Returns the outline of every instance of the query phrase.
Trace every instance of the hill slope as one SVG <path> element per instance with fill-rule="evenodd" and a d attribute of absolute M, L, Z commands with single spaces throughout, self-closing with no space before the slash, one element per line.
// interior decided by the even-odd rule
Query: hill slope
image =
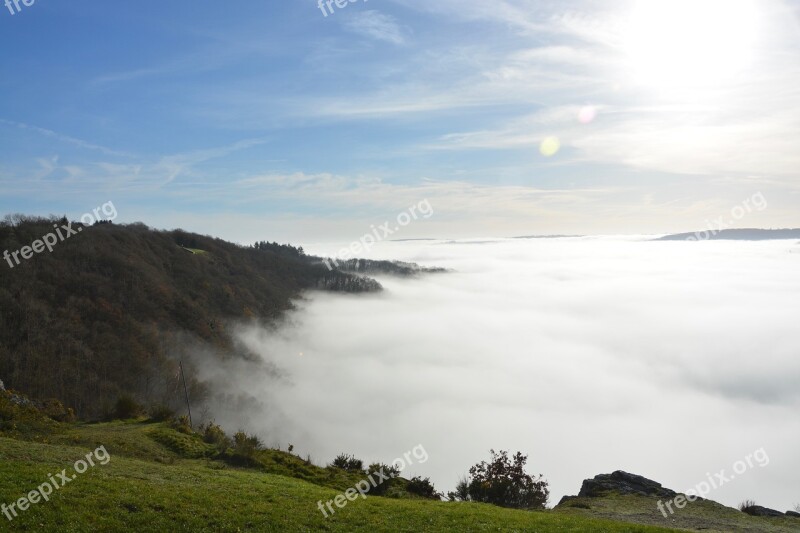
<path fill-rule="evenodd" d="M 98 417 L 108 412 L 120 395 L 134 394 L 141 403 L 175 405 L 177 359 L 193 349 L 215 354 L 220 358 L 250 356 L 227 332 L 232 321 L 273 319 L 292 307 L 291 300 L 307 289 L 359 292 L 380 290 L 380 285 L 372 279 L 325 268 L 319 258 L 306 256 L 299 248 L 261 242 L 250 248 L 182 231 L 154 231 L 141 224 L 122 226 L 100 223 L 88 228 L 73 222 L 77 234 L 17 265 L 11 260 L 0 263 L 0 377 L 7 386 L 38 398 L 55 397 L 77 410 L 79 416 Z M 42 219 L 17 216 L 0 223 L 0 249 L 13 253 L 54 231 L 54 225 L 69 224 L 65 219 Z M 203 398 L 204 387 L 189 376 L 192 398 Z"/>
<path fill-rule="evenodd" d="M 53 493 L 49 501 L 36 503 L 9 522 L 0 514 L 0 520 L 14 531 L 76 532 L 133 530 L 147 532 L 180 531 L 393 531 L 422 532 L 451 531 L 497 531 L 655 533 L 671 530 L 550 512 L 522 512 L 480 504 L 439 502 L 417 499 L 400 499 L 371 496 L 357 499 L 327 518 L 319 511 L 318 502 L 334 499 L 341 491 L 279 474 L 233 468 L 212 460 L 185 459 L 148 437 L 148 433 L 171 430 L 160 424 L 130 423 L 71 426 L 65 433 L 48 438 L 49 443 L 31 443 L 0 437 L 0 502 L 14 502 L 47 480 L 53 472 L 71 471 L 71 465 L 99 445 L 104 445 L 110 457 L 106 465 L 98 464 Z"/>

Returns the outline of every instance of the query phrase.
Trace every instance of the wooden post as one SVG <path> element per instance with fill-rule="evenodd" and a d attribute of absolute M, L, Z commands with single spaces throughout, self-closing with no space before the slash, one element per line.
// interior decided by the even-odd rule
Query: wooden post
<path fill-rule="evenodd" d="M 191 412 L 188 393 L 184 372 L 182 364 L 181 360 L 179 364 L 181 373 L 187 406 L 188 414 L 190 423 L 190 427 L 194 428 L 193 427 L 192 417 Z"/>

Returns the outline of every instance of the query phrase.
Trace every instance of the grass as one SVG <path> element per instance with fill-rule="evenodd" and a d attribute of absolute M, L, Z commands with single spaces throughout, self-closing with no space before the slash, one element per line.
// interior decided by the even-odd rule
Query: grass
<path fill-rule="evenodd" d="M 186 428 L 139 420 L 93 424 L 55 422 L 33 407 L 14 405 L 8 393 L 0 393 L 0 504 L 11 504 L 65 469 L 71 474 L 74 463 L 102 445 L 112 457 L 108 465 L 99 464 L 54 493 L 49 502 L 39 502 L 10 522 L 0 513 L 0 530 L 69 532 L 137 530 L 145 532 L 180 531 L 494 531 L 646 533 L 685 530 L 762 532 L 775 533 L 800 530 L 800 520 L 793 518 L 756 518 L 710 501 L 697 501 L 665 520 L 651 498 L 611 494 L 601 498 L 577 498 L 546 512 L 525 512 L 472 503 L 437 502 L 406 493 L 403 478 L 392 479 L 386 497 L 371 496 L 355 500 L 325 519 L 316 502 L 327 502 L 365 478 L 365 474 L 320 466 L 281 450 L 257 450 L 243 457 L 228 450 L 223 453 Z"/>
<path fill-rule="evenodd" d="M 181 248 L 195 255 L 203 255 L 209 253 L 205 250 L 200 249 L 185 247 L 185 246 L 181 246 Z"/>
<path fill-rule="evenodd" d="M 707 533 L 740 532 L 777 533 L 800 531 L 800 520 L 791 517 L 781 518 L 771 518 L 753 517 L 734 509 L 710 500 L 699 500 L 688 504 L 682 509 L 672 508 L 676 511 L 665 519 L 656 506 L 657 498 L 627 495 L 610 494 L 600 498 L 575 498 L 556 508 L 554 512 L 572 516 L 587 516 L 619 519 L 642 524 L 658 525 L 693 531 L 702 530 Z"/>
<path fill-rule="evenodd" d="M 9 524 L 13 531 L 50 531 L 69 532 L 134 530 L 146 532 L 177 531 L 432 531 L 640 532 L 644 533 L 670 531 L 662 528 L 622 523 L 562 512 L 522 512 L 478 504 L 438 502 L 428 500 L 372 497 L 351 502 L 326 520 L 316 502 L 331 500 L 360 479 L 360 474 L 318 467 L 288 453 L 272 450 L 257 453 L 258 469 L 241 469 L 203 456 L 207 451 L 192 438 L 161 424 L 134 422 L 116 422 L 103 424 L 65 424 L 42 442 L 0 437 L 0 503 L 12 503 L 66 467 L 69 473 L 75 461 L 102 444 L 109 452 L 112 460 L 105 466 L 98 464 L 53 494 L 49 502 L 34 504 L 10 523 L 1 515 L 4 530 Z"/>

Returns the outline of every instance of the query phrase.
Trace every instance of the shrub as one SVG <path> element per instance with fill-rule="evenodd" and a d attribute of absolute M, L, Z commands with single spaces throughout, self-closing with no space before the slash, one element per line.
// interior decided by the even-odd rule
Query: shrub
<path fill-rule="evenodd" d="M 74 411 L 70 408 L 66 408 L 58 399 L 49 399 L 40 403 L 40 411 L 45 415 L 59 422 L 74 422 L 76 418 Z"/>
<path fill-rule="evenodd" d="M 152 406 L 149 411 L 149 415 L 150 419 L 156 422 L 161 422 L 172 421 L 175 417 L 175 412 L 170 408 L 164 405 Z"/>
<path fill-rule="evenodd" d="M 394 466 L 387 465 L 380 463 L 372 463 L 367 470 L 367 474 L 373 476 L 374 482 L 378 484 L 371 489 L 370 490 L 370 494 L 379 495 L 386 495 L 391 485 L 391 480 L 400 475 L 400 469 Z M 378 473 L 383 473 L 383 478 L 377 474 Z"/>
<path fill-rule="evenodd" d="M 459 478 L 454 491 L 450 491 L 447 496 L 449 501 L 464 501 L 462 502 L 470 501 L 469 490 L 469 483 L 468 479 L 464 476 Z"/>
<path fill-rule="evenodd" d="M 357 459 L 353 456 L 342 453 L 335 458 L 329 467 L 339 468 L 347 471 L 356 472 L 363 472 L 364 469 L 362 460 Z"/>
<path fill-rule="evenodd" d="M 523 470 L 528 459 L 518 451 L 513 457 L 513 462 L 509 459 L 508 452 L 490 450 L 492 457 L 491 462 L 482 462 L 470 468 L 469 473 L 471 478 L 468 488 L 469 497 L 473 501 L 492 504 L 503 507 L 532 510 L 540 510 L 545 508 L 549 497 L 548 482 L 540 476 L 532 477 Z"/>
<path fill-rule="evenodd" d="M 203 436 L 203 439 L 206 443 L 214 445 L 220 453 L 224 452 L 233 445 L 232 444 L 231 440 L 220 426 L 213 423 L 214 422 L 210 422 L 206 425 L 199 428 Z"/>
<path fill-rule="evenodd" d="M 752 509 L 758 505 L 754 500 L 747 499 L 740 503 L 738 507 L 740 511 L 747 514 L 751 514 Z"/>
<path fill-rule="evenodd" d="M 436 491 L 434 485 L 431 483 L 429 478 L 422 478 L 417 476 L 409 480 L 406 486 L 407 492 L 424 497 L 425 498 L 437 500 L 441 500 L 441 494 Z"/>
<path fill-rule="evenodd" d="M 173 421 L 171 425 L 176 431 L 189 435 L 194 433 L 189 420 L 188 416 L 182 415 Z"/>
<path fill-rule="evenodd" d="M 799 513 L 800 513 L 800 504 L 796 504 L 794 508 L 795 511 Z"/>
<path fill-rule="evenodd" d="M 249 435 L 242 431 L 238 431 L 234 436 L 234 450 L 236 454 L 248 458 L 252 458 L 255 452 L 263 449 L 263 444 L 257 436 L 253 435 Z"/>
<path fill-rule="evenodd" d="M 38 435 L 50 433 L 55 430 L 57 423 L 51 418 L 46 416 L 28 399 L 24 396 L 10 391 L 0 391 L 0 433 L 6 433 L 13 436 L 25 436 L 22 438 L 32 438 Z"/>
<path fill-rule="evenodd" d="M 114 408 L 114 419 L 124 420 L 137 418 L 144 413 L 144 409 L 129 395 L 123 395 L 118 398 Z"/>

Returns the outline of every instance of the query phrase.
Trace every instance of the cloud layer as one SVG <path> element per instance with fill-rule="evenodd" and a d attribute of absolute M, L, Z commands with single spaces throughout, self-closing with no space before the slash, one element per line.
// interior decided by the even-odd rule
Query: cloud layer
<path fill-rule="evenodd" d="M 240 340 L 286 374 L 280 382 L 250 370 L 229 375 L 230 382 L 262 406 L 251 409 L 242 404 L 221 418 L 229 426 L 259 430 L 271 444 L 292 444 L 320 464 L 345 451 L 367 460 L 389 460 L 413 445 L 424 444 L 432 460 L 406 474 L 430 476 L 440 489 L 450 489 L 472 464 L 488 457 L 488 448 L 506 448 L 530 454 L 530 467 L 550 479 L 555 504 L 562 495 L 577 493 L 582 479 L 620 468 L 650 477 L 683 491 L 763 446 L 769 454 L 771 465 L 750 471 L 708 497 L 732 505 L 753 496 L 766 505 L 788 509 L 796 495 L 800 430 L 794 422 L 800 401 L 796 318 L 800 310 L 799 245 L 787 241 L 759 243 L 665 243 L 633 238 L 535 239 L 531 240 L 386 242 L 373 249 L 374 258 L 398 258 L 457 269 L 457 273 L 412 280 L 381 279 L 388 291 L 378 296 L 350 297 L 310 294 L 277 331 L 241 328 Z M 332 254 L 337 248 L 311 250 Z"/>

